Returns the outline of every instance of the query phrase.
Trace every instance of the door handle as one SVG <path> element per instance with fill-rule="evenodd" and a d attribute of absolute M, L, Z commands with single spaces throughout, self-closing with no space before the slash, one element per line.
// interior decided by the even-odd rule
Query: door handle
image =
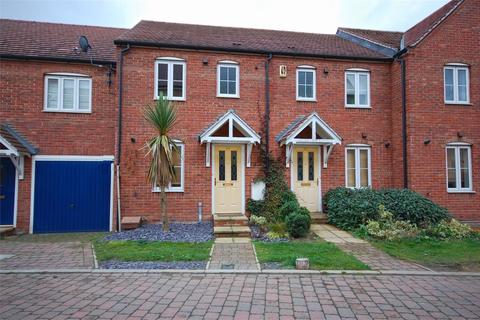
<path fill-rule="evenodd" d="M 217 184 L 217 180 L 218 179 L 214 178 L 214 186 L 218 185 Z"/>
<path fill-rule="evenodd" d="M 0 200 L 2 200 L 6 198 L 5 195 L 0 195 Z"/>

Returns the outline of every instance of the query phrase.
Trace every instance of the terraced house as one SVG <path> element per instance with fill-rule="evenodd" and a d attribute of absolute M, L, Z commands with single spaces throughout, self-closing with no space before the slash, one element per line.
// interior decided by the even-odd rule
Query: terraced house
<path fill-rule="evenodd" d="M 480 59 L 477 53 L 480 40 L 480 0 L 453 0 L 405 32 L 397 32 L 340 28 L 335 35 L 192 25 L 142 21 L 129 30 L 7 20 L 0 21 L 0 156 L 0 224 L 31 232 L 114 230 L 119 216 L 142 216 L 152 222 L 160 220 L 157 188 L 146 181 L 148 164 L 142 144 L 153 134 L 143 117 L 143 107 L 154 102 L 163 93 L 178 106 L 179 117 L 173 133 L 182 153 L 176 160 L 177 179 L 168 187 L 169 213 L 174 220 L 196 221 L 201 211 L 204 219 L 212 219 L 212 215 L 231 214 L 244 215 L 246 200 L 262 193 L 262 184 L 255 181 L 261 174 L 260 143 L 282 161 L 287 179 L 302 204 L 312 212 L 323 212 L 322 194 L 338 185 L 356 188 L 407 187 L 448 208 L 459 220 L 480 222 L 480 198 L 476 193 L 480 177 Z M 85 52 L 77 48 L 79 36 L 86 36 L 92 46 Z"/>

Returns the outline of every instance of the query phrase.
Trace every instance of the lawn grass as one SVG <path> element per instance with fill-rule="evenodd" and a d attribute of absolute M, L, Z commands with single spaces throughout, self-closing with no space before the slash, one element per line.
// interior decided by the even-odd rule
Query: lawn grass
<path fill-rule="evenodd" d="M 467 271 L 480 271 L 480 239 L 471 239 L 443 241 L 428 239 L 404 239 L 396 241 L 370 241 L 373 245 L 391 255 L 398 258 L 411 261 L 431 267 L 435 268 L 435 266 Z"/>
<path fill-rule="evenodd" d="M 344 252 L 338 248 L 334 244 L 323 241 L 318 240 L 314 241 L 294 241 L 278 243 L 254 242 L 255 247 L 259 263 L 276 262 L 287 268 L 294 268 L 296 258 L 309 258 L 310 268 L 320 270 L 369 270 L 368 266 L 361 262 L 351 255 Z"/>
<path fill-rule="evenodd" d="M 96 241 L 94 244 L 96 256 L 99 261 L 106 261 L 110 260 L 121 261 L 206 261 L 208 260 L 212 242 L 192 243 L 188 243 L 184 242 L 180 243 L 169 242 L 145 241 Z"/>

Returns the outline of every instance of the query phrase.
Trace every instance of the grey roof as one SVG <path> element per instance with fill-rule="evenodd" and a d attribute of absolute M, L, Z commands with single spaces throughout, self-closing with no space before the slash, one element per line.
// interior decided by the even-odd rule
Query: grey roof
<path fill-rule="evenodd" d="M 13 125 L 6 123 L 2 123 L 0 126 L 0 135 L 5 139 L 14 147 L 21 153 L 25 154 L 34 155 L 38 153 L 39 149 L 32 144 L 21 134 L 15 129 Z"/>
<path fill-rule="evenodd" d="M 275 138 L 275 139 L 277 143 L 279 142 L 295 129 L 296 129 L 298 125 L 302 123 L 306 118 L 308 116 L 302 115 L 298 117 L 279 133 Z"/>

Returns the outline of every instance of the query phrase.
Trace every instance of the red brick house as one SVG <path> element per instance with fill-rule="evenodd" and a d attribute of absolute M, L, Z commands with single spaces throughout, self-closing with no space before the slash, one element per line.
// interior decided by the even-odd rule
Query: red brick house
<path fill-rule="evenodd" d="M 480 221 L 480 197 L 475 193 L 480 175 L 478 146 L 480 138 L 480 60 L 474 52 L 480 42 L 479 26 L 480 4 L 478 0 L 453 0 L 406 32 L 393 32 L 339 28 L 336 35 L 204 26 L 142 21 L 130 30 L 36 23 L 6 20 L 0 22 L 1 38 L 9 41 L 0 44 L 1 72 L 0 121 L 6 129 L 0 133 L 4 163 L 18 161 L 17 182 L 16 228 L 38 232 L 56 231 L 75 227 L 67 225 L 68 214 L 57 219 L 66 208 L 91 211 L 88 206 L 79 207 L 81 202 L 106 204 L 98 215 L 110 219 L 96 225 L 94 216 L 75 223 L 85 230 L 114 227 L 119 210 L 123 216 L 143 216 L 152 221 L 160 220 L 157 190 L 146 182 L 147 160 L 142 149 L 144 143 L 152 133 L 142 116 L 144 105 L 153 103 L 161 91 L 179 107 L 179 118 L 173 133 L 181 147 L 181 156 L 177 160 L 178 179 L 169 187 L 168 200 L 170 214 L 174 220 L 197 221 L 200 207 L 206 220 L 216 213 L 245 213 L 246 199 L 258 196 L 261 185 L 254 180 L 261 174 L 260 143 L 267 144 L 270 151 L 284 163 L 287 179 L 302 204 L 314 212 L 323 210 L 322 195 L 333 187 L 408 187 L 447 207 L 455 216 L 466 221 Z M 93 47 L 87 52 L 71 51 L 80 35 L 86 35 Z M 36 28 L 48 29 L 49 39 L 57 48 L 47 45 L 45 32 L 40 32 L 30 44 L 25 42 Z M 88 82 L 91 86 L 91 113 L 79 112 L 88 97 Z M 117 189 L 113 178 L 113 158 L 121 178 Z M 73 95 L 65 91 L 65 80 L 68 84 L 73 76 Z M 58 157 L 72 155 L 70 167 Z M 62 201 L 62 190 L 76 189 L 64 196 L 72 200 Z M 66 100 L 75 110 L 61 110 Z M 89 160 L 97 166 L 87 167 L 79 160 Z M 104 187 L 86 193 L 92 184 Z M 37 171 L 32 185 L 32 169 Z M 61 109 L 48 110 L 49 104 Z M 53 213 L 46 209 L 53 205 Z"/>

